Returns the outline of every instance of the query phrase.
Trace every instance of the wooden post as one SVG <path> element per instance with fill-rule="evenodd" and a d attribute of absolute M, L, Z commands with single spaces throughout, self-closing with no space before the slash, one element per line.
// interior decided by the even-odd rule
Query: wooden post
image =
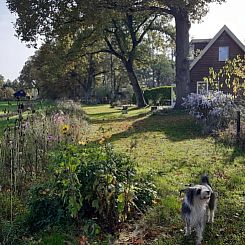
<path fill-rule="evenodd" d="M 151 112 L 153 112 L 157 111 L 157 108 L 159 107 L 155 106 L 151 106 Z"/>
<path fill-rule="evenodd" d="M 240 139 L 241 125 L 241 115 L 240 111 L 237 111 L 237 128 L 236 133 L 237 141 L 238 143 Z"/>
<path fill-rule="evenodd" d="M 123 105 L 122 110 L 122 114 L 127 114 L 128 112 L 128 106 L 127 105 Z"/>

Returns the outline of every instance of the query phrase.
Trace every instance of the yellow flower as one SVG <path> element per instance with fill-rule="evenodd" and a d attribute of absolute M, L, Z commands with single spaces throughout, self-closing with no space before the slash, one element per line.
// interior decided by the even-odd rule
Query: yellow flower
<path fill-rule="evenodd" d="M 104 138 L 109 139 L 111 138 L 111 134 L 107 132 L 104 136 Z"/>
<path fill-rule="evenodd" d="M 87 144 L 87 142 L 85 141 L 80 140 L 78 143 L 79 145 L 83 145 L 83 146 Z"/>
<path fill-rule="evenodd" d="M 69 129 L 69 125 L 65 124 L 62 128 L 62 133 L 65 134 L 67 133 Z"/>
<path fill-rule="evenodd" d="M 105 142 L 105 138 L 103 136 L 99 142 L 99 144 L 103 144 Z"/>

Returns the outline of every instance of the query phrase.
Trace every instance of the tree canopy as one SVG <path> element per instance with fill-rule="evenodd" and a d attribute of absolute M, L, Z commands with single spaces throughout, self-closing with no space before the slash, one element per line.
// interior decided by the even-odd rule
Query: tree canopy
<path fill-rule="evenodd" d="M 182 97 L 185 97 L 189 91 L 189 62 L 188 58 L 189 52 L 189 32 L 191 21 L 200 21 L 203 16 L 208 12 L 208 4 L 215 2 L 220 4 L 226 0 L 139 0 L 129 0 L 125 1 L 117 0 L 96 0 L 68 1 L 46 0 L 42 1 L 36 0 L 7 0 L 7 5 L 11 12 L 19 14 L 15 26 L 17 34 L 21 40 L 36 44 L 37 38 L 52 39 L 72 33 L 77 37 L 80 31 L 85 30 L 94 36 L 94 41 L 96 41 L 96 34 L 100 36 L 101 32 L 104 32 L 105 28 L 113 18 L 122 13 L 130 16 L 138 12 L 147 14 L 149 18 L 158 14 L 167 14 L 175 18 L 176 38 L 176 81 L 177 99 L 176 103 L 179 107 L 182 102 Z M 130 33 L 132 40 L 135 40 L 134 34 L 142 28 L 139 26 Z M 114 33 L 117 28 L 114 26 Z M 109 38 L 106 43 L 109 44 Z M 132 27 L 135 27 L 133 22 Z"/>

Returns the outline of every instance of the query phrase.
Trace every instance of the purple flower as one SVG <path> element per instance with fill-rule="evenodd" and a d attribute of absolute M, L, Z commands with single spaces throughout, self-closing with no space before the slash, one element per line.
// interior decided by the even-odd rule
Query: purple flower
<path fill-rule="evenodd" d="M 50 142 L 57 140 L 55 139 L 57 138 L 51 135 L 48 135 L 47 140 Z"/>

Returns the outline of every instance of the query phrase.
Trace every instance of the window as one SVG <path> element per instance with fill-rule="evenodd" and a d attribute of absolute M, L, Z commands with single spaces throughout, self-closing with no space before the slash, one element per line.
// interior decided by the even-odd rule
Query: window
<path fill-rule="evenodd" d="M 208 92 L 208 82 L 204 81 L 198 81 L 197 84 L 197 94 L 204 94 Z"/>
<path fill-rule="evenodd" d="M 229 59 L 229 47 L 227 46 L 225 47 L 219 47 L 219 61 L 225 61 Z"/>

